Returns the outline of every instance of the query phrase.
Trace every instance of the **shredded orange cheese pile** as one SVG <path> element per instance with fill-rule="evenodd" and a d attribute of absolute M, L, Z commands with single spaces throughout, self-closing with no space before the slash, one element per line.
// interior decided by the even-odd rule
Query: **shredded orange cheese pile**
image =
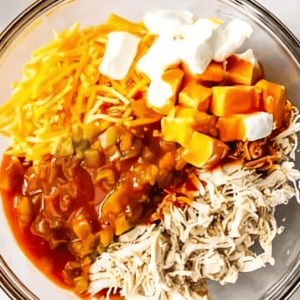
<path fill-rule="evenodd" d="M 130 105 L 135 94 L 146 91 L 149 79 L 136 71 L 136 63 L 140 57 L 144 55 L 156 38 L 148 32 L 142 23 L 132 23 L 115 15 L 111 15 L 104 25 L 86 28 L 81 31 L 78 23 L 58 34 L 54 31 L 54 39 L 46 45 L 36 50 L 32 55 L 31 60 L 23 67 L 23 79 L 13 85 L 14 91 L 10 100 L 5 103 L 0 109 L 0 129 L 2 133 L 11 138 L 11 145 L 6 154 L 21 156 L 25 156 L 28 161 L 39 162 L 44 154 L 69 155 L 74 153 L 73 138 L 75 129 L 81 128 L 84 138 L 88 140 L 93 134 L 93 126 L 103 131 L 112 123 L 125 123 L 129 126 L 132 119 Z M 123 30 L 142 38 L 135 60 L 126 78 L 120 81 L 112 80 L 98 72 L 105 50 L 108 32 Z M 141 120 L 142 124 L 148 120 Z"/>

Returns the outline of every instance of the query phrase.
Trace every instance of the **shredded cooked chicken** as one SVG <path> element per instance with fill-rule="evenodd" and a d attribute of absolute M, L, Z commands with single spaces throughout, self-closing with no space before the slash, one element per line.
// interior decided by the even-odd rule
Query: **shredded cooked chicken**
<path fill-rule="evenodd" d="M 300 131 L 298 111 L 294 111 L 294 120 L 289 128 L 278 135 L 276 139 L 279 146 L 279 153 L 271 168 L 260 170 L 245 167 L 238 159 L 235 163 L 223 165 L 211 172 L 199 172 L 199 177 L 202 184 L 200 188 L 200 195 L 186 208 L 171 207 L 170 213 L 164 213 L 164 221 L 147 226 L 138 226 L 134 230 L 120 236 L 117 242 L 110 245 L 91 267 L 91 281 L 89 292 L 95 294 L 104 289 L 108 289 L 107 298 L 110 293 L 119 290 L 122 296 L 126 296 L 126 300 L 137 299 L 149 300 L 176 299 L 197 299 L 205 300 L 209 299 L 206 279 L 218 281 L 222 284 L 233 283 L 237 280 L 239 272 L 250 272 L 263 267 L 268 263 L 272 265 L 276 262 L 272 255 L 272 242 L 276 235 L 282 233 L 282 228 L 278 228 L 274 215 L 275 206 L 285 204 L 295 195 L 300 203 L 296 182 L 300 177 L 300 172 L 294 168 L 294 163 L 288 158 L 293 157 L 297 143 L 296 132 Z M 257 241 L 265 252 L 257 255 L 249 248 Z M 294 183 L 295 189 L 290 186 L 289 181 Z M 259 154 L 257 159 L 266 159 Z"/>

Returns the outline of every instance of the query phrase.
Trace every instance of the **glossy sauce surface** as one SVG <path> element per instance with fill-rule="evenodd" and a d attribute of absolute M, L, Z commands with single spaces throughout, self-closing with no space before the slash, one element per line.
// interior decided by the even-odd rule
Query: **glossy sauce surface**
<path fill-rule="evenodd" d="M 142 128 L 137 128 L 131 131 L 120 128 L 116 128 L 117 139 L 108 147 L 97 152 L 95 148 L 100 137 L 95 140 L 94 146 L 86 148 L 95 151 L 84 157 L 75 156 L 56 158 L 49 155 L 44 157 L 37 169 L 23 159 L 9 156 L 4 156 L 1 168 L 1 189 L 3 206 L 12 231 L 21 249 L 37 268 L 45 274 L 54 282 L 64 288 L 74 288 L 77 293 L 84 295 L 84 287 L 88 280 L 89 266 L 102 248 L 113 240 L 115 234 L 120 234 L 138 224 L 149 222 L 150 218 L 165 195 L 187 180 L 188 174 L 188 168 L 180 157 L 179 146 L 174 143 L 163 141 L 160 136 L 155 134 L 155 128 L 148 127 Z M 123 144 L 130 139 L 129 149 Z"/>
<path fill-rule="evenodd" d="M 5 191 L 1 191 L 1 196 L 3 207 L 13 234 L 19 246 L 23 252 L 34 264 L 42 273 L 47 274 L 48 278 L 56 284 L 64 288 L 70 288 L 64 281 L 62 273 L 67 262 L 74 260 L 74 256 L 69 251 L 65 245 L 61 245 L 55 249 L 51 249 L 48 243 L 40 237 L 33 235 L 29 227 L 20 227 L 15 212 L 14 203 L 15 199 L 14 193 Z"/>

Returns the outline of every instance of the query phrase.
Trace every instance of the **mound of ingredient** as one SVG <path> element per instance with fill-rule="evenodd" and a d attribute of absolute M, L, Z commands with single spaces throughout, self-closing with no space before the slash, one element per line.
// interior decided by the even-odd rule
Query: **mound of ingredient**
<path fill-rule="evenodd" d="M 106 287 L 110 293 L 115 293 L 119 288 L 121 295 L 128 299 L 194 299 L 205 300 L 210 299 L 208 292 L 207 279 L 218 281 L 222 284 L 236 282 L 239 272 L 251 272 L 263 267 L 268 263 L 272 265 L 276 262 L 272 256 L 272 242 L 276 235 L 282 232 L 282 228 L 278 228 L 274 213 L 276 205 L 287 204 L 290 199 L 295 196 L 296 191 L 288 183 L 300 180 L 300 172 L 294 168 L 294 163 L 290 162 L 288 158 L 296 144 L 297 139 L 295 132 L 300 130 L 299 123 L 295 124 L 276 138 L 280 144 L 281 159 L 270 170 L 262 172 L 256 169 L 244 168 L 240 161 L 224 164 L 211 172 L 199 173 L 201 181 L 200 195 L 194 199 L 190 206 L 183 209 L 173 206 L 163 216 L 163 221 L 156 225 L 140 226 L 122 235 L 102 253 L 90 269 L 92 281 L 89 288 L 90 293 L 94 294 Z M 258 240 L 264 252 L 257 256 L 250 248 Z"/>
<path fill-rule="evenodd" d="M 134 23 L 112 14 L 104 24 L 80 30 L 78 24 L 55 36 L 54 40 L 33 52 L 31 61 L 24 66 L 22 82 L 14 84 L 15 89 L 11 99 L 0 108 L 0 131 L 11 139 L 11 143 L 3 158 L 0 185 L 5 211 L 19 245 L 33 262 L 53 280 L 70 288 L 82 296 L 97 299 L 105 298 L 144 299 L 209 299 L 207 278 L 223 284 L 236 282 L 239 272 L 249 272 L 275 262 L 272 253 L 272 240 L 283 230 L 277 227 L 274 212 L 277 205 L 288 202 L 295 195 L 299 198 L 296 182 L 300 176 L 290 159 L 294 159 L 297 145 L 297 133 L 300 129 L 298 111 L 287 99 L 284 86 L 264 80 L 262 68 L 250 48 L 240 55 L 235 53 L 252 34 L 251 26 L 238 18 L 225 24 L 222 20 L 197 18 L 189 12 L 176 10 L 164 10 L 146 13 L 143 22 Z M 264 252 L 258 256 L 250 249 L 258 241 Z M 294 190 L 289 183 L 294 183 Z"/>

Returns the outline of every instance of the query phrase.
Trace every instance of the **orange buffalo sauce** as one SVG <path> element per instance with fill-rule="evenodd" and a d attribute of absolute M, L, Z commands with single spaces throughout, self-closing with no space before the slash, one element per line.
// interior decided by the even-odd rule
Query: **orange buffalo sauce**
<path fill-rule="evenodd" d="M 2 203 L 6 217 L 16 241 L 21 249 L 24 253 L 42 273 L 46 274 L 49 278 L 49 279 L 62 288 L 71 288 L 64 281 L 62 273 L 67 262 L 74 261 L 74 256 L 69 251 L 65 245 L 61 245 L 55 249 L 51 249 L 48 243 L 42 238 L 32 233 L 29 226 L 26 225 L 19 222 L 19 216 L 16 209 L 16 195 L 21 192 L 23 181 L 23 177 L 18 176 L 20 169 L 20 164 L 19 160 L 6 155 L 4 155 L 1 167 L 1 195 Z M 11 185 L 4 186 L 3 183 L 10 181 Z M 10 164 L 12 167 L 10 171 L 7 168 Z"/>
<path fill-rule="evenodd" d="M 8 222 L 15 239 L 18 245 L 22 251 L 38 270 L 48 277 L 51 281 L 61 288 L 69 290 L 74 290 L 74 287 L 68 282 L 66 282 L 64 274 L 66 266 L 76 262 L 76 259 L 67 244 L 62 244 L 53 249 L 45 239 L 34 234 L 33 233 L 29 224 L 24 224 L 20 219 L 20 214 L 17 208 L 17 202 L 16 197 L 21 191 L 23 182 L 23 178 L 19 176 L 20 166 L 17 159 L 4 155 L 1 167 L 1 196 L 3 208 Z M 110 294 L 110 300 L 122 300 L 124 298 L 117 294 Z M 84 299 L 90 299 L 90 296 L 86 292 L 80 293 L 80 297 Z M 105 296 L 106 292 L 107 291 L 103 291 L 95 296 Z M 7 172 L 7 166 L 12 164 L 12 171 Z M 9 181 L 13 185 L 7 186 L 2 185 Z M 97 218 L 95 218 L 93 222 L 97 222 Z M 13 186 L 13 190 L 9 188 Z"/>
<path fill-rule="evenodd" d="M 170 190 L 186 181 L 190 166 L 183 161 L 178 150 L 181 146 L 163 140 L 159 135 L 155 134 L 157 125 L 151 125 L 128 129 L 123 126 L 112 126 L 108 137 L 99 136 L 91 147 L 83 152 L 84 157 L 79 160 L 76 156 L 60 157 L 45 156 L 40 163 L 38 171 L 28 162 L 21 158 L 5 155 L 1 167 L 1 184 L 2 200 L 7 218 L 19 246 L 36 267 L 55 283 L 64 288 L 69 288 L 85 298 L 89 280 L 89 267 L 105 246 L 112 242 L 113 238 L 134 226 L 148 221 L 165 195 L 164 189 Z M 99 140 L 103 141 L 103 148 L 99 146 Z M 102 205 L 104 199 L 108 200 Z"/>

